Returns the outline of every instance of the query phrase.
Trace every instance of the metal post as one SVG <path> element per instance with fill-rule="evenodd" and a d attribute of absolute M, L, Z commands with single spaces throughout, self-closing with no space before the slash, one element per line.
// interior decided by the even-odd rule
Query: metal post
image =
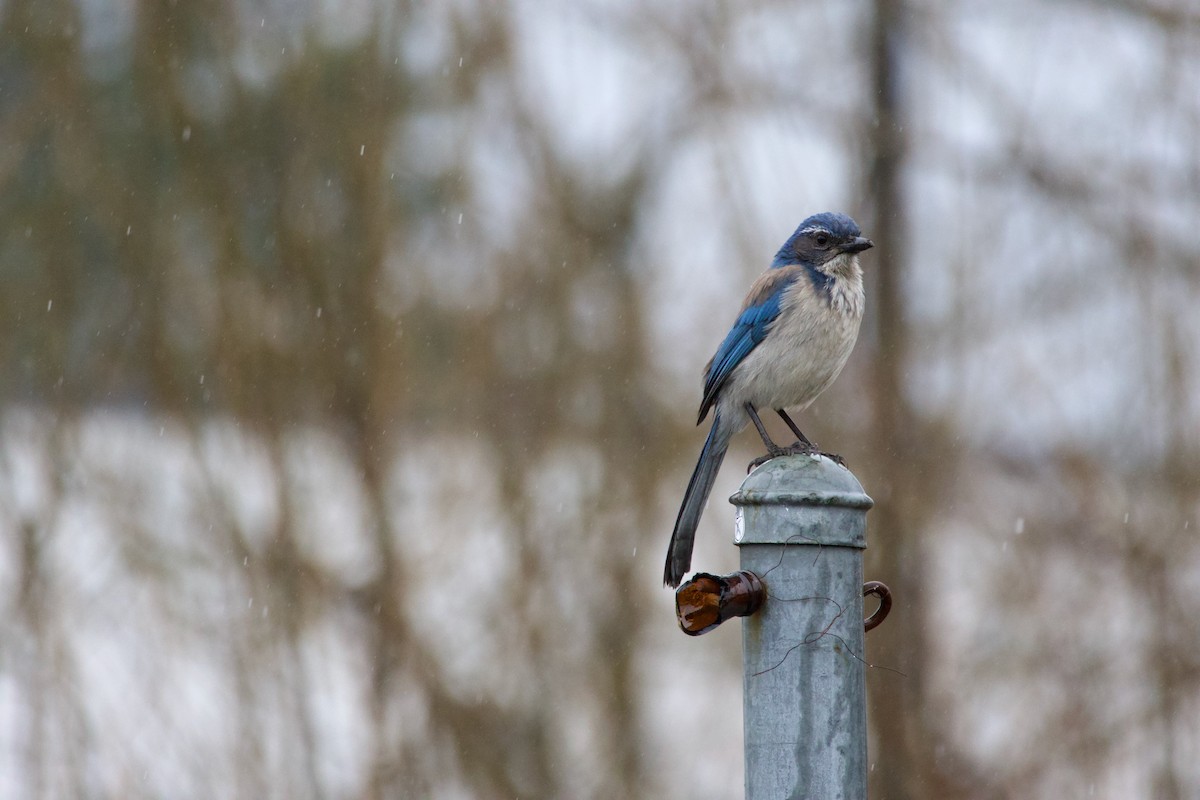
<path fill-rule="evenodd" d="M 762 577 L 768 596 L 760 611 L 743 622 L 745 783 L 747 800 L 802 798 L 806 800 L 866 800 L 867 749 L 862 566 L 867 510 L 874 504 L 855 477 L 845 468 L 825 458 L 799 456 L 772 459 L 749 475 L 731 501 L 737 506 L 735 542 L 740 547 L 741 567 Z"/>

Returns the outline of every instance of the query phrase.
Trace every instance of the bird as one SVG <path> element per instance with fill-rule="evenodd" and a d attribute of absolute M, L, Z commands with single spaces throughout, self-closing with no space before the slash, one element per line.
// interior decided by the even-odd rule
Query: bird
<path fill-rule="evenodd" d="M 821 453 L 792 420 L 785 409 L 804 410 L 833 383 L 845 365 L 856 341 L 866 302 L 858 254 L 874 246 L 852 218 L 843 213 L 823 212 L 806 218 L 777 252 L 768 270 L 754 281 L 734 324 L 705 368 L 697 426 L 713 411 L 712 424 L 687 487 L 670 540 L 664 571 L 664 585 L 677 588 L 690 567 L 697 526 L 732 437 L 752 421 L 768 452 L 751 463 L 751 468 L 780 455 Z M 783 448 L 770 439 L 757 411 L 774 409 L 798 439 L 795 444 Z M 842 458 L 825 453 L 842 465 Z"/>

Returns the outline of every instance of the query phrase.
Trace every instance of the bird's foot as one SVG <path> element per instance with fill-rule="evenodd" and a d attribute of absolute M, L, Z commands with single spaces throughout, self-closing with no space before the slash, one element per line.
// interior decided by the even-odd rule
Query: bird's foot
<path fill-rule="evenodd" d="M 829 453 L 823 451 L 819 451 L 818 454 L 831 460 L 842 467 L 848 469 L 848 467 L 844 459 L 839 454 Z"/>
<path fill-rule="evenodd" d="M 793 455 L 822 455 L 814 444 L 797 441 L 793 444 L 785 447 L 773 446 L 768 447 L 768 453 L 751 461 L 748 466 L 748 472 L 777 457 Z M 840 457 L 836 457 L 840 462 Z"/>

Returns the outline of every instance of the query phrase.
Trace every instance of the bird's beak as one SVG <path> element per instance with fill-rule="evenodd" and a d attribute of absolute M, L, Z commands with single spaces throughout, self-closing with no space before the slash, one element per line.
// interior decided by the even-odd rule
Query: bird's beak
<path fill-rule="evenodd" d="M 873 247 L 873 242 L 865 237 L 860 236 L 844 244 L 840 247 L 841 251 L 849 253 L 857 253 Z"/>

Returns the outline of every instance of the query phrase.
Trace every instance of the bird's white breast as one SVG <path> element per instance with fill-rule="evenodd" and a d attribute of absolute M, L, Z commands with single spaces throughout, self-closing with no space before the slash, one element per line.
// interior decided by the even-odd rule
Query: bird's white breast
<path fill-rule="evenodd" d="M 861 272 L 856 259 L 848 259 L 833 271 L 828 293 L 816 289 L 806 275 L 801 276 L 784 292 L 779 315 L 762 341 L 731 374 L 731 384 L 721 399 L 721 405 L 730 411 L 740 410 L 747 401 L 757 409 L 790 408 L 800 410 L 807 406 L 836 379 L 848 359 L 856 340 L 863 312 L 864 300 Z"/>

